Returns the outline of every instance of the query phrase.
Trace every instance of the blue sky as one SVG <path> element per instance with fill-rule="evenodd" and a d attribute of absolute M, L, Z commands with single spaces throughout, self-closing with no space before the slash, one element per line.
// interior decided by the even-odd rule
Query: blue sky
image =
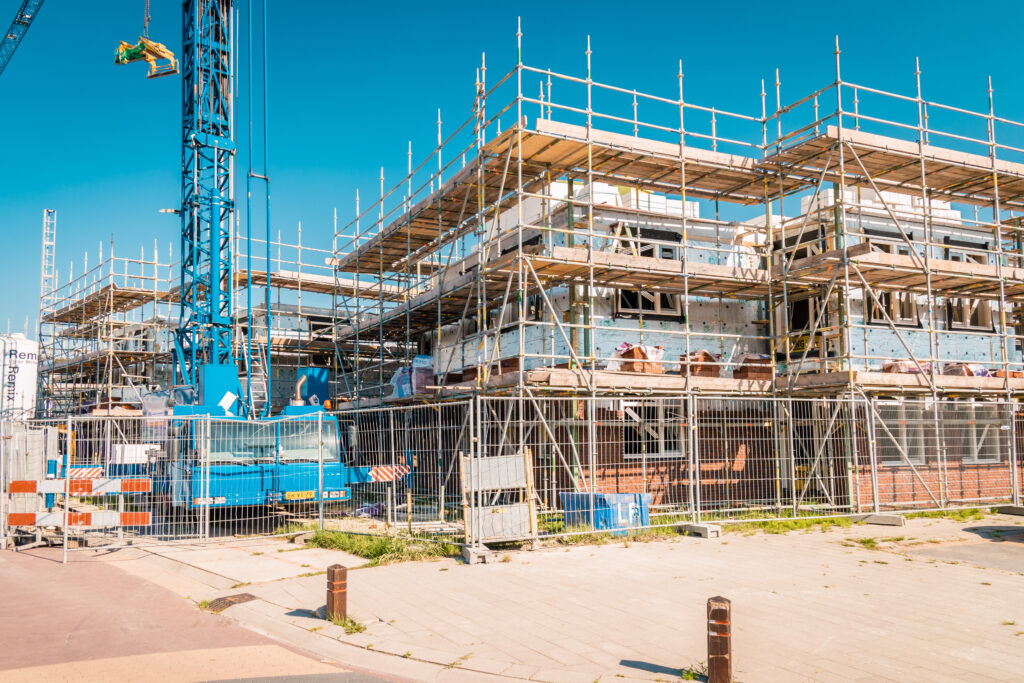
<path fill-rule="evenodd" d="M 332 210 L 351 217 L 356 187 L 366 196 L 376 194 L 378 167 L 396 181 L 404 173 L 409 139 L 416 159 L 434 144 L 436 108 L 451 123 L 468 115 L 472 103 L 474 70 L 485 50 L 491 78 L 514 65 L 516 14 L 522 14 L 526 63 L 584 76 L 586 35 L 592 38 L 594 79 L 675 98 L 677 60 L 683 59 L 687 100 L 758 115 L 760 79 L 772 80 L 775 67 L 781 69 L 783 101 L 795 99 L 834 78 L 833 34 L 840 33 L 845 78 L 876 87 L 913 94 L 914 56 L 920 56 L 926 98 L 977 110 L 986 109 L 986 76 L 993 76 L 997 114 L 1024 121 L 1024 77 L 1017 54 L 1024 9 L 1019 2 L 985 2 L 973 14 L 960 3 L 846 3 L 616 3 L 523 4 L 519 9 L 508 3 L 359 3 L 270 0 L 270 166 L 275 230 L 290 236 L 302 220 L 303 243 L 330 248 Z M 142 28 L 142 0 L 48 0 L 0 81 L 0 130 L 4 131 L 0 170 L 0 226 L 4 245 L 0 275 L 0 325 L 20 331 L 27 315 L 34 328 L 38 300 L 41 209 L 59 210 L 57 266 L 63 280 L 71 259 L 80 273 L 85 249 L 94 265 L 99 243 L 114 240 L 116 253 L 129 254 L 177 243 L 178 220 L 157 211 L 180 203 L 180 80 L 176 77 L 147 81 L 143 65 L 115 66 L 111 53 L 119 40 L 135 40 Z M 151 38 L 180 49 L 180 3 L 176 0 L 152 0 Z M 0 22 L 6 28 L 20 1 L 0 0 Z"/>

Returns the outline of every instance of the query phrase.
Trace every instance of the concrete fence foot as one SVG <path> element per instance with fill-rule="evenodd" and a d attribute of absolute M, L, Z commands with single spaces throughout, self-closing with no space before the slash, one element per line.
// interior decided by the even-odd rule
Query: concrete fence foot
<path fill-rule="evenodd" d="M 689 523 L 680 525 L 679 529 L 684 532 L 698 536 L 705 539 L 720 538 L 722 534 L 722 530 L 721 526 L 712 524 L 695 524 Z"/>
<path fill-rule="evenodd" d="M 901 527 L 906 525 L 906 520 L 903 515 L 893 514 L 868 514 L 866 515 L 854 516 L 852 520 L 874 525 L 895 526 Z"/>

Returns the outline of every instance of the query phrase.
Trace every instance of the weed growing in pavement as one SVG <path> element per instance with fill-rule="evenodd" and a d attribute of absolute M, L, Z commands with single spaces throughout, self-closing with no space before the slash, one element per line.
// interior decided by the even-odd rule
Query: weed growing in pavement
<path fill-rule="evenodd" d="M 908 513 L 903 516 L 908 519 L 944 519 L 961 522 L 976 521 L 983 520 L 988 512 L 984 509 L 968 508 L 956 508 L 958 509 L 927 511 Z"/>
<path fill-rule="evenodd" d="M 235 589 L 250 585 L 251 585 L 251 582 L 241 582 L 235 584 L 230 587 L 233 589 Z"/>
<path fill-rule="evenodd" d="M 377 566 L 408 561 L 431 560 L 457 556 L 459 552 L 458 546 L 444 543 L 417 540 L 404 536 L 370 536 L 334 531 L 317 530 L 308 542 L 312 546 L 346 552 L 369 560 L 366 566 Z"/>
<path fill-rule="evenodd" d="M 757 533 L 778 534 L 783 534 L 793 531 L 811 531 L 817 528 L 824 532 L 834 528 L 845 528 L 850 527 L 855 523 L 850 517 L 837 517 L 833 518 L 813 518 L 803 519 L 773 520 L 757 522 L 744 522 L 723 524 L 723 529 L 729 533 L 741 533 L 745 535 L 752 535 Z"/>
<path fill-rule="evenodd" d="M 680 676 L 682 680 L 693 681 L 706 681 L 708 674 L 708 666 L 706 660 L 694 665 L 689 668 L 680 671 Z"/>
<path fill-rule="evenodd" d="M 878 539 L 871 537 L 867 537 L 865 538 L 853 539 L 854 542 L 859 544 L 865 548 L 871 550 L 876 550 L 877 548 Z"/>
<path fill-rule="evenodd" d="M 366 630 L 366 626 L 361 623 L 356 621 L 350 617 L 340 618 L 336 615 L 328 615 L 327 620 L 334 624 L 343 628 L 346 634 L 353 634 L 360 633 Z"/>
<path fill-rule="evenodd" d="M 472 653 L 469 653 L 449 663 L 446 667 L 448 669 L 452 669 L 462 664 L 472 656 Z"/>
<path fill-rule="evenodd" d="M 1011 626 L 1016 625 L 1016 621 L 1014 620 L 1004 620 L 1001 625 L 1007 626 Z"/>
<path fill-rule="evenodd" d="M 209 600 L 203 600 L 198 603 L 198 605 L 199 609 L 204 610 L 208 609 L 209 607 Z"/>
<path fill-rule="evenodd" d="M 289 523 L 275 528 L 272 533 L 274 535 L 289 535 L 312 531 L 316 531 L 319 526 L 315 523 L 311 522 L 302 524 L 298 523 Z"/>
<path fill-rule="evenodd" d="M 410 658 L 412 655 L 413 654 L 409 651 L 407 651 L 401 656 L 404 658 Z"/>

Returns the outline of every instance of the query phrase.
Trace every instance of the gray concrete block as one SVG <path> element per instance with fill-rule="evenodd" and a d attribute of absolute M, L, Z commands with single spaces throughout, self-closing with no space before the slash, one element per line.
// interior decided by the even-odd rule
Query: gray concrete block
<path fill-rule="evenodd" d="M 1024 506 L 1007 505 L 1009 506 L 1002 506 L 997 509 L 999 514 L 1003 514 L 1020 516 L 1024 516 Z"/>
<path fill-rule="evenodd" d="M 696 535 L 702 538 L 710 539 L 713 538 L 720 538 L 722 534 L 721 530 L 721 526 L 712 524 L 683 524 L 678 527 L 683 532 Z"/>
<path fill-rule="evenodd" d="M 497 554 L 483 546 L 464 546 L 462 550 L 462 556 L 467 564 L 486 563 L 490 562 L 492 563 L 497 561 Z"/>
<path fill-rule="evenodd" d="M 894 526 L 902 527 L 906 525 L 906 520 L 903 515 L 893 514 L 869 514 L 853 517 L 854 521 L 864 522 L 863 523 L 875 525 Z"/>

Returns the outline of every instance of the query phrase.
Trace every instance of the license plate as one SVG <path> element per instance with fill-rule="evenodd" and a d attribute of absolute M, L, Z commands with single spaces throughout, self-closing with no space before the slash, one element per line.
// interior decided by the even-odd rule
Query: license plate
<path fill-rule="evenodd" d="M 294 491 L 285 493 L 285 500 L 298 500 L 311 499 L 315 497 L 315 491 Z"/>

